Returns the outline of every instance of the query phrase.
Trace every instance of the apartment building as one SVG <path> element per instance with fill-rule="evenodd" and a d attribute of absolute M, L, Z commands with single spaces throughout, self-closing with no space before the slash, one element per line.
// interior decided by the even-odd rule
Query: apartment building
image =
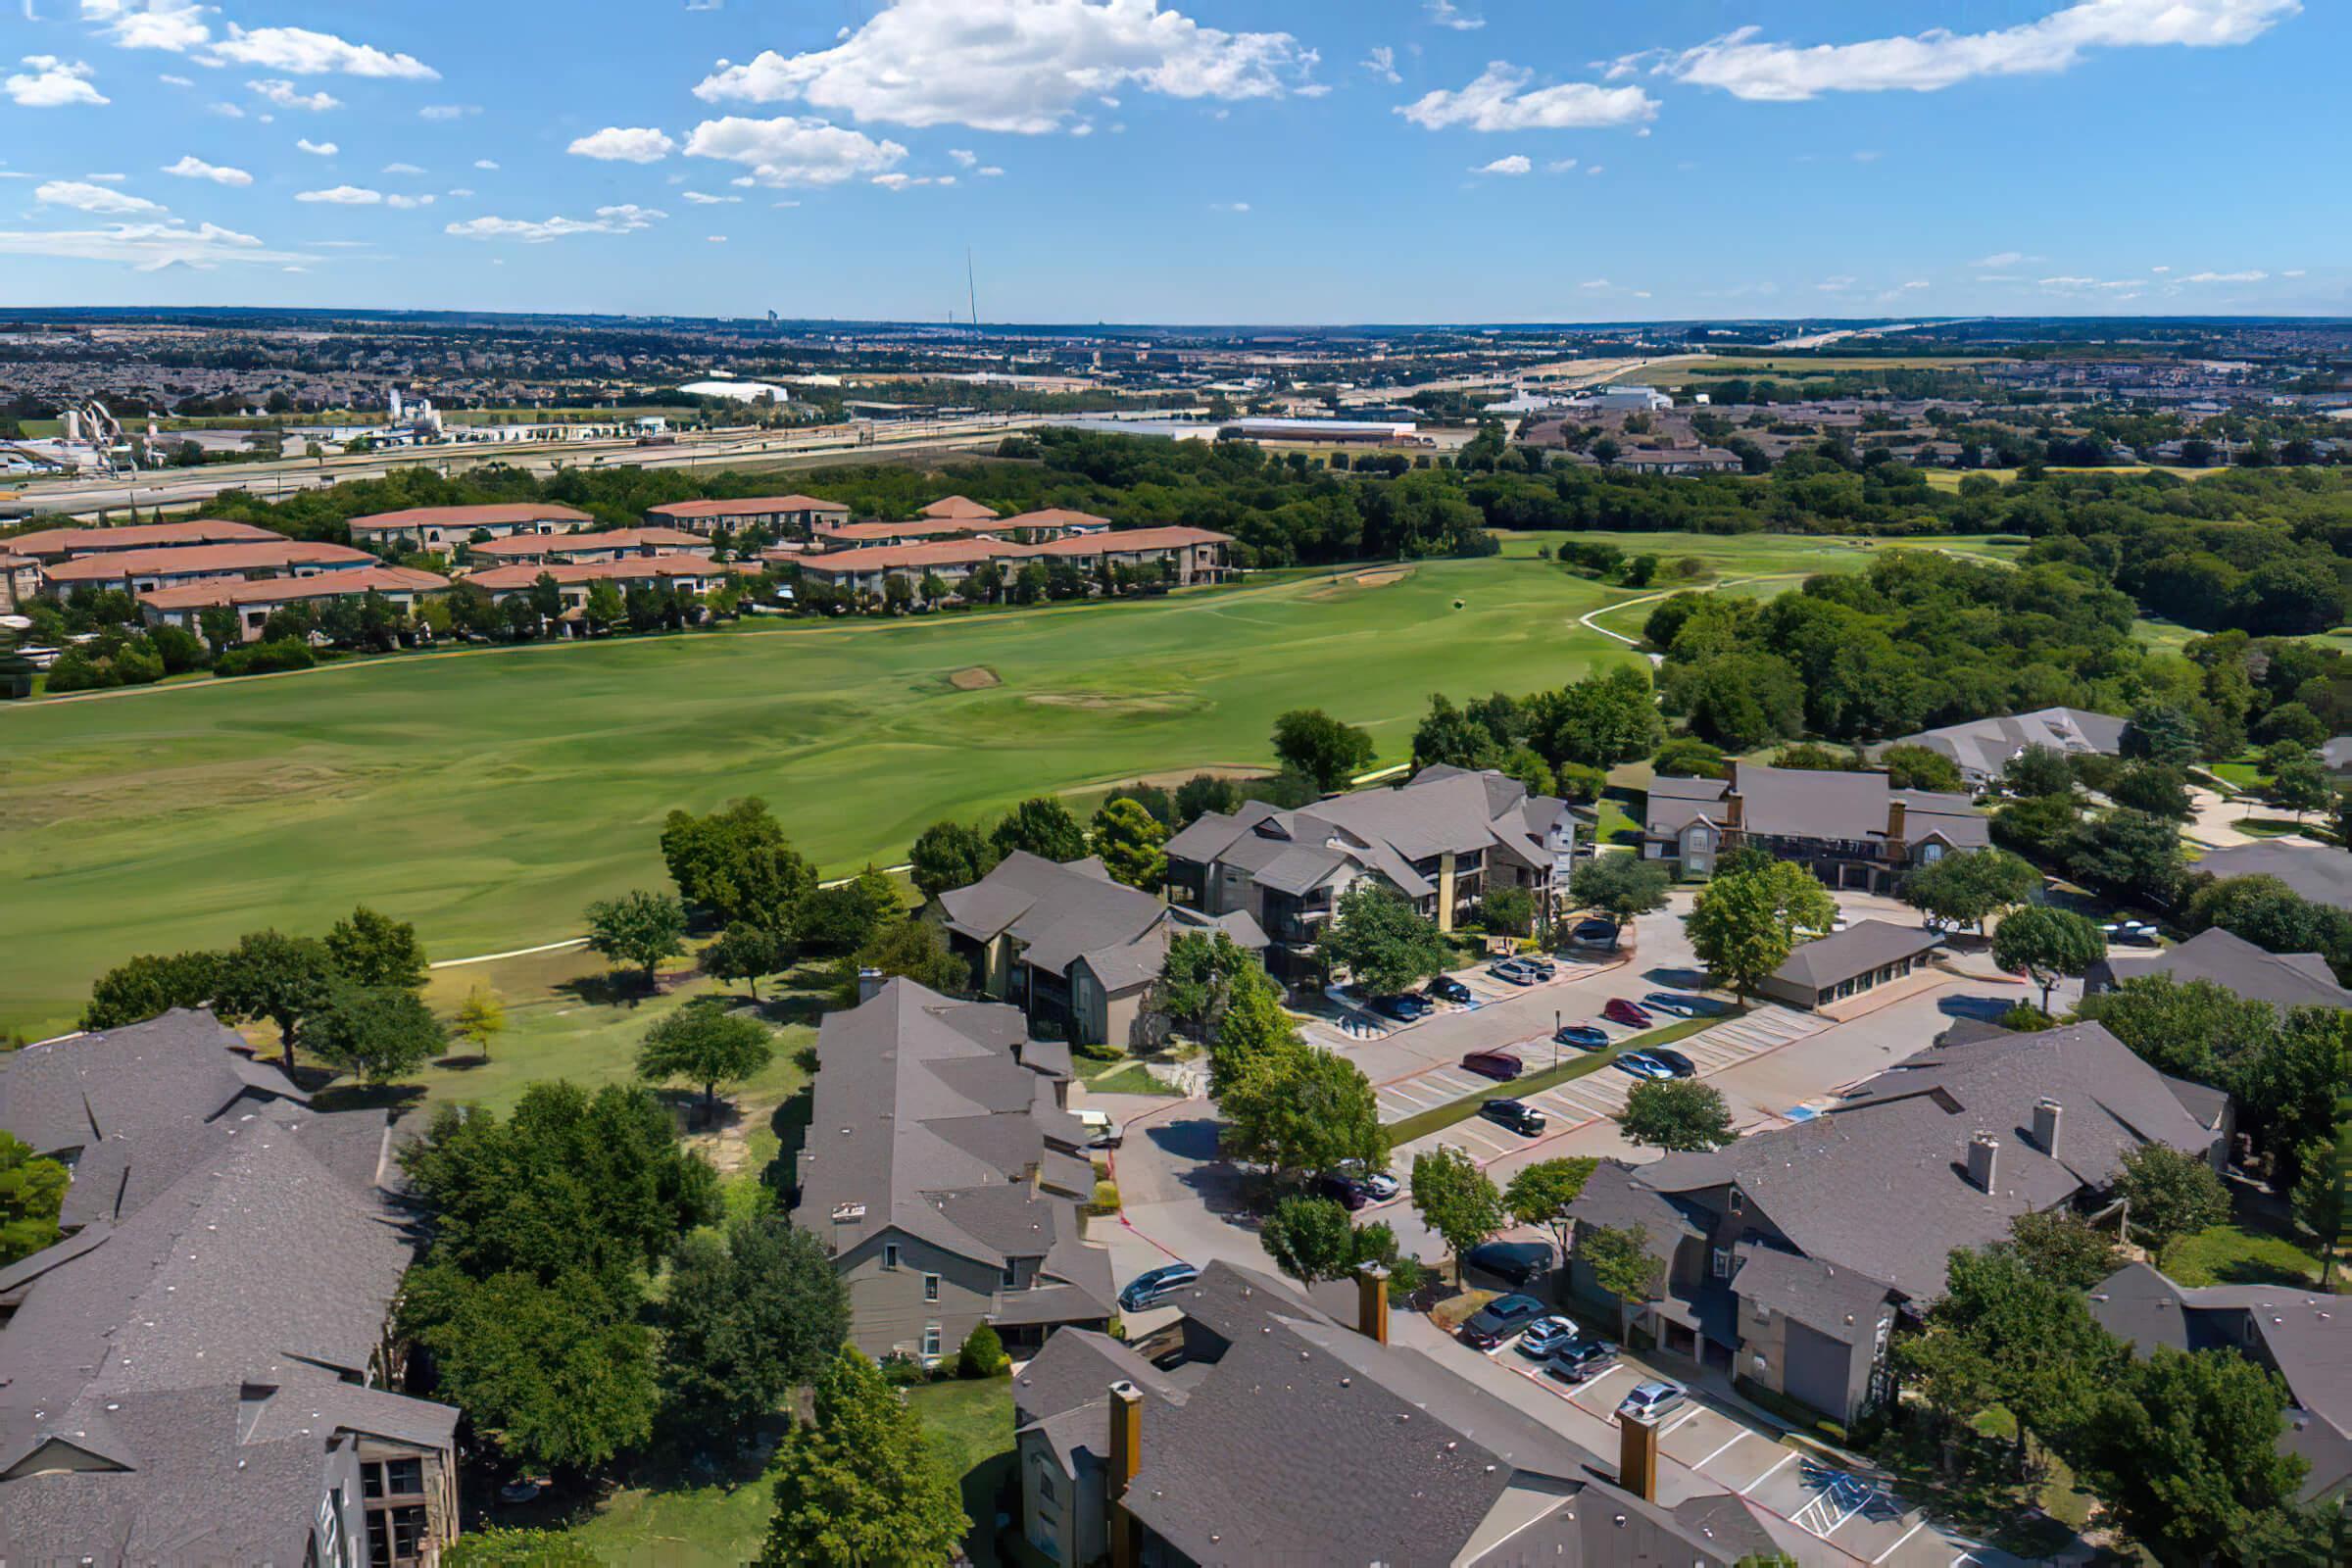
<path fill-rule="evenodd" d="M 378 594 L 399 612 L 410 612 L 423 596 L 447 590 L 449 579 L 421 570 L 373 564 L 303 575 L 255 579 L 213 579 L 144 592 L 137 597 L 145 619 L 152 624 L 172 624 L 197 631 L 204 610 L 224 605 L 236 611 L 242 641 L 258 641 L 271 613 L 299 604 L 316 609 L 333 601 Z"/>
<path fill-rule="evenodd" d="M 691 500 L 656 505 L 645 510 L 647 526 L 681 530 L 708 538 L 722 532 L 739 533 L 756 526 L 776 539 L 808 540 L 823 529 L 849 522 L 852 513 L 846 504 L 796 494 L 775 496 Z"/>
<path fill-rule="evenodd" d="M 405 509 L 352 518 L 348 526 L 353 542 L 372 549 L 429 553 L 454 554 L 457 546 L 482 538 L 497 539 L 519 533 L 558 534 L 597 522 L 590 513 L 544 501 Z"/>
<path fill-rule="evenodd" d="M 1987 819 L 1969 796 L 1891 788 L 1887 773 L 1789 769 L 1734 760 L 1729 779 L 1667 777 L 1654 778 L 1648 790 L 1642 855 L 1670 862 L 1682 876 L 1707 877 L 1723 853 L 1740 846 L 1757 846 L 1781 859 L 1799 861 L 1831 888 L 1891 893 L 1911 868 L 1955 853 L 1990 847 Z"/>
<path fill-rule="evenodd" d="M 247 579 L 267 575 L 299 575 L 377 565 L 379 559 L 367 552 L 329 543 L 292 540 L 273 534 L 269 540 L 169 547 L 89 554 L 48 562 L 40 567 L 45 589 L 62 597 L 80 591 L 120 590 L 137 594 L 203 581 Z"/>

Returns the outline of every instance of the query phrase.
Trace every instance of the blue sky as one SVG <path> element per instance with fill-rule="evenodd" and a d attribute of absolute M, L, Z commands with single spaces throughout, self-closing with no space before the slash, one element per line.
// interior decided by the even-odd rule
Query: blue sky
<path fill-rule="evenodd" d="M 0 0 L 0 305 L 221 304 L 939 318 L 963 309 L 965 247 L 976 253 L 983 318 L 1048 321 L 1429 321 L 1945 314 L 2352 313 L 2340 73 L 2352 47 L 2352 5 L 2319 0 L 430 0 L 350 5 L 265 0 Z"/>

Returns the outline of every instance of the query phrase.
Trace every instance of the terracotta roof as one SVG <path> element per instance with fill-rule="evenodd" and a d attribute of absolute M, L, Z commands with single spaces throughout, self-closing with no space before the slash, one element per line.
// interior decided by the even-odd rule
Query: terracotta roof
<path fill-rule="evenodd" d="M 537 502 L 413 508 L 350 518 L 352 532 L 414 528 L 429 524 L 448 526 L 517 524 L 541 521 L 591 522 L 595 520 L 591 514 L 564 506 Z"/>
<path fill-rule="evenodd" d="M 218 579 L 140 593 L 140 602 L 160 611 L 176 611 L 223 604 L 241 606 L 318 598 L 332 598 L 368 592 L 421 592 L 448 588 L 450 580 L 430 572 L 401 567 L 374 565 L 350 570 L 325 572 L 305 576 L 249 580 Z"/>
<path fill-rule="evenodd" d="M 951 495 L 920 508 L 922 516 L 930 518 L 959 517 L 964 518 L 995 519 L 999 515 L 997 512 L 961 495 Z"/>
<path fill-rule="evenodd" d="M 977 520 L 926 520 L 893 522 L 877 521 L 838 524 L 817 528 L 819 538 L 855 543 L 869 542 L 885 543 L 929 537 L 950 538 L 974 534 L 982 524 Z"/>
<path fill-rule="evenodd" d="M 846 504 L 804 495 L 793 494 L 778 496 L 702 499 L 661 504 L 647 508 L 648 514 L 680 517 L 700 517 L 763 514 L 770 513 L 808 511 L 849 513 L 850 509 Z"/>
<path fill-rule="evenodd" d="M 1048 508 L 1023 513 L 1002 519 L 1001 526 L 1008 528 L 1058 526 L 1063 527 L 1093 527 L 1106 530 L 1112 527 L 1111 519 L 1064 508 Z"/>
<path fill-rule="evenodd" d="M 698 551 L 709 548 L 707 539 L 675 528 L 642 527 L 591 532 L 546 535 L 514 535 L 469 546 L 476 555 L 524 555 L 604 549 L 638 550 L 649 547 L 671 546 Z"/>
<path fill-rule="evenodd" d="M 971 538 L 912 545 L 879 546 L 806 557 L 802 558 L 803 570 L 822 575 L 906 569 L 935 565 L 962 564 L 1011 558 L 1025 558 L 1035 554 L 1037 547 L 1019 546 L 988 538 Z"/>
<path fill-rule="evenodd" d="M 0 550 L 30 557 L 66 556 L 244 541 L 270 541 L 284 537 L 269 529 L 228 519 L 194 519 L 172 522 L 106 527 L 46 529 L 0 540 Z"/>
<path fill-rule="evenodd" d="M 1044 556 L 1085 556 L 1178 548 L 1196 545 L 1230 542 L 1231 535 L 1182 524 L 1125 530 L 1104 534 L 1074 536 L 1026 547 L 1032 554 Z"/>
<path fill-rule="evenodd" d="M 220 544 L 122 552 L 74 558 L 46 566 L 44 572 L 52 582 L 80 583 L 118 581 L 136 575 L 169 575 L 215 571 L 265 570 L 299 564 L 374 564 L 375 557 L 351 547 L 271 536 L 269 543 Z"/>
<path fill-rule="evenodd" d="M 471 573 L 465 579 L 491 592 L 532 587 L 542 574 L 551 576 L 561 585 L 572 585 L 600 580 L 632 580 L 653 577 L 700 577 L 725 574 L 730 568 L 701 555 L 667 555 L 598 563 L 516 564 L 493 567 Z"/>

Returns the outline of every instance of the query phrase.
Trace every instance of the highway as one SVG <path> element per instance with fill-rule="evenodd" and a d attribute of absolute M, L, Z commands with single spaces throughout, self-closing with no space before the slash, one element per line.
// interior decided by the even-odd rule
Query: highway
<path fill-rule="evenodd" d="M 866 426 L 834 425 L 794 432 L 743 428 L 679 434 L 674 445 L 642 446 L 625 439 L 569 442 L 456 443 L 384 452 L 162 469 L 102 477 L 64 477 L 19 483 L 22 504 L 38 514 L 94 518 L 99 513 L 191 506 L 231 488 L 272 498 L 348 481 L 383 477 L 398 467 L 432 466 L 452 475 L 486 464 L 500 464 L 543 475 L 564 468 L 606 466 L 685 467 L 933 450 L 952 451 L 991 447 L 1005 434 L 1044 424 L 1042 416 L 993 416 L 975 418 Z"/>

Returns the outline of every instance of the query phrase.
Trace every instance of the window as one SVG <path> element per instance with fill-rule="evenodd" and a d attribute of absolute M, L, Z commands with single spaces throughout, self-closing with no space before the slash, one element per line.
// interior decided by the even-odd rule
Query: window
<path fill-rule="evenodd" d="M 1004 1267 L 1001 1279 L 1001 1284 L 1004 1289 L 1012 1290 L 1020 1288 L 1019 1274 L 1017 1262 L 1009 1260 Z"/>
<path fill-rule="evenodd" d="M 941 1354 L 942 1345 L 942 1334 L 941 1325 L 937 1323 L 928 1323 L 924 1328 L 921 1341 L 921 1354 L 926 1357 L 936 1357 Z"/>
<path fill-rule="evenodd" d="M 939 1274 L 927 1273 L 923 1277 L 923 1293 L 925 1301 L 937 1302 L 940 1298 L 941 1280 Z"/>
<path fill-rule="evenodd" d="M 887 1270 L 896 1270 L 900 1265 L 900 1247 L 894 1243 L 886 1243 L 882 1251 L 882 1267 Z"/>
<path fill-rule="evenodd" d="M 1729 1277 L 1732 1270 L 1733 1255 L 1730 1249 L 1718 1248 L 1711 1251 L 1711 1269 L 1713 1276 L 1720 1279 Z"/>
<path fill-rule="evenodd" d="M 1751 1355 L 1751 1363 L 1754 1371 L 1760 1374 L 1768 1371 L 1768 1359 L 1762 1352 Z"/>
<path fill-rule="evenodd" d="M 1036 1462 L 1038 1495 L 1043 1502 L 1052 1503 L 1057 1500 L 1053 1469 L 1041 1455 Z"/>
<path fill-rule="evenodd" d="M 1736 1185 L 1729 1190 L 1729 1206 L 1731 1214 L 1738 1215 L 1744 1213 L 1744 1200 L 1742 1193 Z"/>

